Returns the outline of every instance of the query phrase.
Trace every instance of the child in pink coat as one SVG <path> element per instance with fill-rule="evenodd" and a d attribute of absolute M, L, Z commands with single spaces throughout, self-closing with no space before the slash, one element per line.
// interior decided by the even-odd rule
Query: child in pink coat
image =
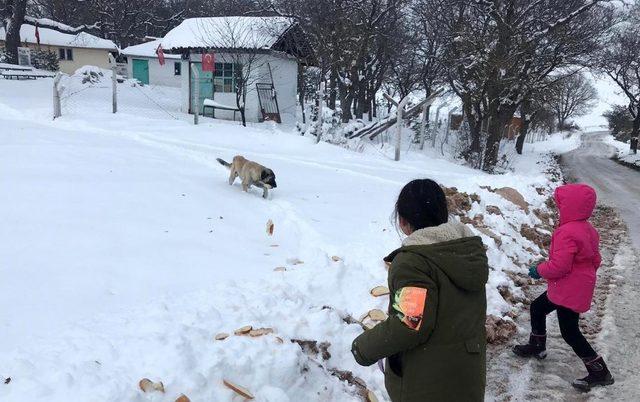
<path fill-rule="evenodd" d="M 579 330 L 579 315 L 590 309 L 595 287 L 597 270 L 602 262 L 599 250 L 599 236 L 596 230 L 588 221 L 596 205 L 596 194 L 593 188 L 585 184 L 569 184 L 557 188 L 553 195 L 560 214 L 560 224 L 552 235 L 549 260 L 530 268 L 529 275 L 535 279 L 545 278 L 548 285 L 548 290 L 531 303 L 530 307 L 531 323 L 531 332 L 528 344 L 514 346 L 513 352 L 519 356 L 542 359 L 546 358 L 546 316 L 555 310 L 557 314 L 562 337 L 582 360 L 587 368 L 588 375 L 581 379 L 576 380 L 571 384 L 576 388 L 588 391 L 594 386 L 601 386 L 613 384 L 614 380 L 603 359 L 594 350 Z"/>

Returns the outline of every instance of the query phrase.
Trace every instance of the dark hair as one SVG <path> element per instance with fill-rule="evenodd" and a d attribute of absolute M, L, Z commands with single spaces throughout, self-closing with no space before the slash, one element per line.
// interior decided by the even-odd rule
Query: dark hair
<path fill-rule="evenodd" d="M 414 230 L 441 225 L 448 221 L 448 213 L 447 202 L 445 194 L 441 187 L 435 181 L 428 179 L 418 179 L 410 182 L 404 186 L 399 195 L 396 204 L 395 209 L 396 221 L 399 216 L 407 221 Z"/>

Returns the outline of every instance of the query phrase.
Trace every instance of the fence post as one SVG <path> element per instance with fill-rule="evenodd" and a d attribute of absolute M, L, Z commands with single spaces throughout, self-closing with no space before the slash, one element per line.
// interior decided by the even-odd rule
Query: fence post
<path fill-rule="evenodd" d="M 420 150 L 423 150 L 424 148 L 426 137 L 426 129 L 429 121 L 429 117 L 427 113 L 430 104 L 429 102 L 425 102 L 422 109 L 422 118 L 421 133 L 420 146 Z"/>
<path fill-rule="evenodd" d="M 435 132 L 433 133 L 432 142 L 432 148 L 435 148 L 436 144 L 437 135 L 439 130 L 439 120 L 440 110 L 448 104 L 445 101 L 444 103 L 440 104 L 436 110 L 435 122 Z"/>
<path fill-rule="evenodd" d="M 54 78 L 53 83 L 53 120 L 61 116 L 61 99 L 60 92 L 58 88 L 58 85 L 62 77 L 62 73 L 57 72 Z"/>
<path fill-rule="evenodd" d="M 200 86 L 199 73 L 197 68 L 193 68 L 194 82 L 194 98 L 192 103 L 194 116 L 194 125 L 198 125 L 198 120 L 200 109 L 199 104 Z"/>
<path fill-rule="evenodd" d="M 111 68 L 112 72 L 112 113 L 116 113 L 117 111 L 117 66 L 116 61 L 112 54 L 109 54 L 109 59 L 112 66 Z"/>
<path fill-rule="evenodd" d="M 402 137 L 403 119 L 404 108 L 406 104 L 407 104 L 409 100 L 409 96 L 407 95 L 400 101 L 397 107 L 397 119 L 396 123 L 397 127 L 396 143 L 395 152 L 395 161 L 399 161 L 400 159 L 401 141 Z"/>
<path fill-rule="evenodd" d="M 316 139 L 316 143 L 319 143 L 321 139 L 323 126 L 323 103 L 325 84 L 323 80 L 320 84 L 319 92 L 318 96 L 319 100 L 318 107 L 318 126 L 319 128 L 316 134 L 317 138 Z"/>

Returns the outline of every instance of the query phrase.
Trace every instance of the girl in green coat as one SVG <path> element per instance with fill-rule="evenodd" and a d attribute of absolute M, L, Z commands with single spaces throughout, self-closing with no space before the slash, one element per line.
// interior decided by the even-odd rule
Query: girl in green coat
<path fill-rule="evenodd" d="M 402 246 L 384 259 L 391 263 L 388 276 L 388 286 L 391 292 L 387 320 L 360 335 L 353 341 L 352 352 L 358 364 L 369 366 L 384 358 L 385 385 L 393 402 L 464 401 L 484 401 L 486 377 L 486 337 L 485 332 L 486 300 L 485 285 L 488 278 L 488 268 L 485 250 L 480 238 L 473 235 L 467 226 L 449 219 L 445 194 L 439 185 L 431 180 L 423 179 L 410 182 L 401 191 L 396 204 L 396 215 L 400 229 L 407 235 Z"/>

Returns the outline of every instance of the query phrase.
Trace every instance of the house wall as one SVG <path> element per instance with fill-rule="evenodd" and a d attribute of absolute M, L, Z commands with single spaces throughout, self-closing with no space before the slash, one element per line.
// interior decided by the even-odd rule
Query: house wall
<path fill-rule="evenodd" d="M 129 78 L 133 78 L 133 59 L 146 60 L 148 61 L 149 69 L 149 85 L 156 85 L 174 87 L 181 87 L 181 75 L 174 75 L 174 62 L 182 63 L 180 59 L 165 59 L 165 64 L 161 66 L 157 58 L 142 57 L 134 56 L 127 56 L 127 75 Z M 186 71 L 183 66 L 182 74 L 186 74 Z"/>
<path fill-rule="evenodd" d="M 73 50 L 73 60 L 59 60 L 59 65 L 60 71 L 68 74 L 72 74 L 82 66 L 89 65 L 95 66 L 106 69 L 110 68 L 109 59 L 109 51 L 104 49 L 72 48 Z M 29 43 L 24 43 L 20 45 L 35 50 L 37 49 L 54 52 L 57 56 L 59 53 L 59 47 L 47 45 L 40 45 Z M 0 41 L 0 45 L 4 45 L 4 41 Z"/>
<path fill-rule="evenodd" d="M 285 55 L 273 54 L 263 54 L 253 61 L 255 67 L 252 71 L 252 75 L 249 79 L 250 84 L 247 93 L 245 108 L 245 117 L 248 122 L 260 122 L 262 118 L 256 87 L 256 82 L 270 83 L 272 74 L 282 121 L 287 122 L 295 122 L 296 117 L 297 93 L 297 81 L 298 69 L 296 59 Z M 184 72 L 189 71 L 183 65 L 182 94 L 182 110 L 191 112 L 190 106 L 192 95 L 189 78 Z M 232 106 L 236 106 L 235 93 L 219 93 L 214 93 L 214 99 L 221 104 Z M 237 56 L 219 53 L 215 55 L 216 62 L 230 62 L 237 60 Z M 233 120 L 233 111 L 215 110 L 215 118 Z M 191 62 L 201 62 L 201 54 L 191 54 Z M 240 119 L 239 113 L 236 111 L 236 120 Z M 269 66 L 271 66 L 271 76 L 269 72 Z"/>

